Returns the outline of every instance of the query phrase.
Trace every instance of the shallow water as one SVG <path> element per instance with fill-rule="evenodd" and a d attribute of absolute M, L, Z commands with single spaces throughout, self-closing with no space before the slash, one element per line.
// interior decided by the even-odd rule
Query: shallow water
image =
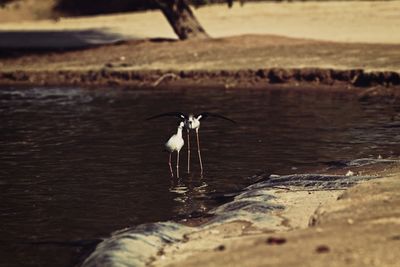
<path fill-rule="evenodd" d="M 400 150 L 396 145 L 400 140 L 396 123 L 398 106 L 363 103 L 347 99 L 335 94 L 328 96 L 315 93 L 286 93 L 281 91 L 201 89 L 181 90 L 126 90 L 106 89 L 90 90 L 71 88 L 60 89 L 52 88 L 17 89 L 1 88 L 0 93 L 0 211 L 1 239 L 0 266 L 72 266 L 82 247 L 69 241 L 91 240 L 107 236 L 113 231 L 142 223 L 193 216 L 213 207 L 215 202 L 204 200 L 203 195 L 213 192 L 225 192 L 240 189 L 253 182 L 251 175 L 262 171 L 281 174 L 299 172 L 307 168 L 322 165 L 324 161 L 398 155 Z M 185 175 L 186 151 L 181 152 L 181 180 L 170 179 L 167 162 L 168 156 L 163 150 L 163 143 L 176 129 L 177 122 L 173 117 L 148 122 L 143 119 L 165 111 L 200 112 L 205 111 L 221 113 L 237 121 L 237 125 L 214 119 L 204 121 L 200 133 L 205 173 L 202 178 L 199 173 L 196 151 L 192 146 L 193 174 Z"/>

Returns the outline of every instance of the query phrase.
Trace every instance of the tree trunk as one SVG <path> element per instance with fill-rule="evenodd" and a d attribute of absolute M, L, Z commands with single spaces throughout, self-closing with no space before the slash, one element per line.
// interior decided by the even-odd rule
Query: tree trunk
<path fill-rule="evenodd" d="M 204 39 L 209 37 L 194 15 L 189 6 L 185 0 L 156 0 L 161 10 L 168 21 L 172 27 L 174 31 L 181 40 L 192 39 Z"/>

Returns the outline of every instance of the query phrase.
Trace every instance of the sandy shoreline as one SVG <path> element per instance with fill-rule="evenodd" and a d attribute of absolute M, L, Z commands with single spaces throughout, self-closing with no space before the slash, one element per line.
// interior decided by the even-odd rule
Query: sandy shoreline
<path fill-rule="evenodd" d="M 230 10 L 224 5 L 212 5 L 195 10 L 203 25 L 215 39 L 196 41 L 175 41 L 172 31 L 159 11 L 63 19 L 58 21 L 48 20 L 13 22 L 5 22 L 0 25 L 0 85 L 7 86 L 25 85 L 30 86 L 113 86 L 151 88 L 161 86 L 215 86 L 223 88 L 267 88 L 276 84 L 313 87 L 327 85 L 336 88 L 364 87 L 372 90 L 374 95 L 396 96 L 400 82 L 400 40 L 396 26 L 400 21 L 396 15 L 400 9 L 400 2 L 395 1 L 375 2 L 353 1 L 342 2 L 248 3 L 242 8 L 236 5 Z M 85 49 L 70 49 L 77 46 L 112 43 Z M 360 94 L 372 95 L 366 90 L 359 90 Z"/>
<path fill-rule="evenodd" d="M 334 203 L 343 192 L 342 190 L 324 191 L 317 191 L 313 192 L 309 191 L 290 192 L 283 190 L 272 190 L 268 192 L 278 198 L 271 203 L 278 205 L 285 205 L 286 208 L 282 211 L 274 211 L 271 215 L 279 218 L 274 225 L 267 222 L 268 228 L 258 228 L 245 221 L 236 221 L 220 225 L 186 235 L 187 239 L 185 242 L 165 247 L 162 251 L 162 255 L 150 264 L 154 266 L 192 266 L 186 265 L 185 261 L 195 258 L 202 257 L 203 253 L 217 254 L 221 251 L 225 251 L 227 247 L 235 247 L 239 243 L 246 242 L 251 239 L 266 238 L 270 236 L 279 238 L 281 234 L 297 229 L 304 229 L 308 227 L 310 218 L 317 208 Z M 250 266 L 240 260 L 237 264 L 233 261 L 229 260 L 229 265 L 234 264 Z M 206 265 L 213 264 L 217 267 L 218 263 L 213 260 L 210 262 L 202 262 Z"/>
<path fill-rule="evenodd" d="M 209 71 L 163 71 L 159 70 L 153 71 L 130 71 L 105 69 L 98 71 L 91 70 L 87 71 L 10 71 L 0 72 L 0 86 L 16 86 L 29 87 L 33 86 L 48 87 L 65 87 L 74 86 L 90 88 L 102 87 L 107 88 L 120 87 L 130 89 L 140 88 L 145 89 L 160 89 L 177 90 L 192 87 L 201 88 L 244 89 L 278 90 L 307 93 L 321 93 L 326 95 L 335 94 L 350 99 L 396 102 L 400 100 L 400 74 L 396 72 L 366 72 L 360 69 L 346 70 L 321 69 L 317 68 L 292 69 L 274 68 L 270 69 L 244 70 L 231 71 L 227 70 Z"/>
<path fill-rule="evenodd" d="M 234 36 L 246 34 L 273 35 L 281 35 L 289 37 L 352 43 L 369 43 L 400 44 L 400 37 L 398 33 L 400 6 L 399 1 L 331 1 L 327 2 L 307 1 L 299 1 L 295 2 L 245 3 L 242 7 L 236 2 L 230 10 L 225 3 L 206 6 L 193 10 L 197 17 L 209 34 L 215 38 Z M 175 35 L 160 11 L 156 11 L 76 18 L 62 18 L 58 20 L 38 20 L 33 22 L 28 19 L 35 18 L 35 11 L 41 14 L 31 6 L 21 7 L 17 10 L 0 10 L 0 31 L 15 31 L 24 30 L 39 31 L 54 30 L 58 31 L 67 30 L 85 30 L 90 29 L 101 30 L 122 36 L 128 39 L 169 38 L 176 39 Z"/>
<path fill-rule="evenodd" d="M 343 266 L 347 265 L 356 266 L 396 266 L 399 259 L 397 252 L 400 247 L 400 233 L 398 229 L 400 222 L 400 212 L 398 208 L 400 201 L 400 172 L 396 165 L 388 170 L 382 169 L 378 171 L 384 178 L 364 182 L 345 191 L 306 191 L 291 192 L 279 190 L 273 190 L 279 195 L 277 201 L 288 206 L 278 214 L 283 223 L 274 229 L 257 229 L 245 222 L 234 222 L 225 224 L 188 235 L 184 242 L 165 247 L 159 257 L 152 262 L 150 266 L 295 266 Z"/>
<path fill-rule="evenodd" d="M 111 266 L 283 266 L 345 266 L 396 266 L 399 259 L 397 252 L 400 247 L 400 234 L 399 230 L 400 218 L 400 172 L 398 160 L 362 159 L 353 161 L 346 167 L 320 169 L 309 174 L 277 175 L 269 176 L 243 190 L 230 201 L 208 212 L 211 216 L 196 225 L 184 218 L 180 223 L 168 222 L 140 225 L 136 228 L 120 230 L 99 244 L 97 248 L 83 263 L 84 267 L 104 265 Z M 274 182 L 283 186 L 273 187 Z M 351 175 L 345 175 L 351 170 Z"/>

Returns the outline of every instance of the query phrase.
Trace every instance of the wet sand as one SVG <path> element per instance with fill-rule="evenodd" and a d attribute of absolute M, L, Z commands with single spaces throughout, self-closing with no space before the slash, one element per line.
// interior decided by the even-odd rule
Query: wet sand
<path fill-rule="evenodd" d="M 275 190 L 275 194 L 279 195 L 279 203 L 284 203 L 288 207 L 279 214 L 282 219 L 283 224 L 267 229 L 257 229 L 245 222 L 232 222 L 213 228 L 204 230 L 188 235 L 184 242 L 167 246 L 151 266 L 323 266 L 397 266 L 399 259 L 397 252 L 400 248 L 400 234 L 399 230 L 400 218 L 399 208 L 400 200 L 400 173 L 397 165 L 388 169 L 378 171 L 383 178 L 365 182 L 345 191 L 303 191 L 293 192 L 281 190 Z"/>
<path fill-rule="evenodd" d="M 182 219 L 185 225 L 167 222 L 143 225 L 137 228 L 125 229 L 100 243 L 97 248 L 82 265 L 86 267 L 102 265 L 119 266 L 130 266 L 133 261 L 141 266 L 326 266 L 396 266 L 399 260 L 398 251 L 400 247 L 399 218 L 400 190 L 400 172 L 398 160 L 390 161 L 384 160 L 379 163 L 362 164 L 358 168 L 351 164 L 344 168 L 325 169 L 306 175 L 273 176 L 252 185 L 235 197 L 233 201 L 222 205 L 210 212 L 213 216 L 194 223 L 190 220 Z M 282 186 L 272 187 L 275 182 Z M 325 177 L 314 173 L 325 173 Z"/>

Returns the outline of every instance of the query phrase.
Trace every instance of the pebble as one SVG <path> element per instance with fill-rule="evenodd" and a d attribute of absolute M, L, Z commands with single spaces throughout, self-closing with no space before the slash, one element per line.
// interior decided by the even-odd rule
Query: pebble
<path fill-rule="evenodd" d="M 318 247 L 317 245 L 316 252 L 319 253 L 327 253 L 331 250 L 330 249 L 328 246 L 324 245 L 319 245 Z"/>
<path fill-rule="evenodd" d="M 285 238 L 279 237 L 269 237 L 266 241 L 267 244 L 272 245 L 281 245 L 285 243 L 286 243 L 287 240 Z"/>

